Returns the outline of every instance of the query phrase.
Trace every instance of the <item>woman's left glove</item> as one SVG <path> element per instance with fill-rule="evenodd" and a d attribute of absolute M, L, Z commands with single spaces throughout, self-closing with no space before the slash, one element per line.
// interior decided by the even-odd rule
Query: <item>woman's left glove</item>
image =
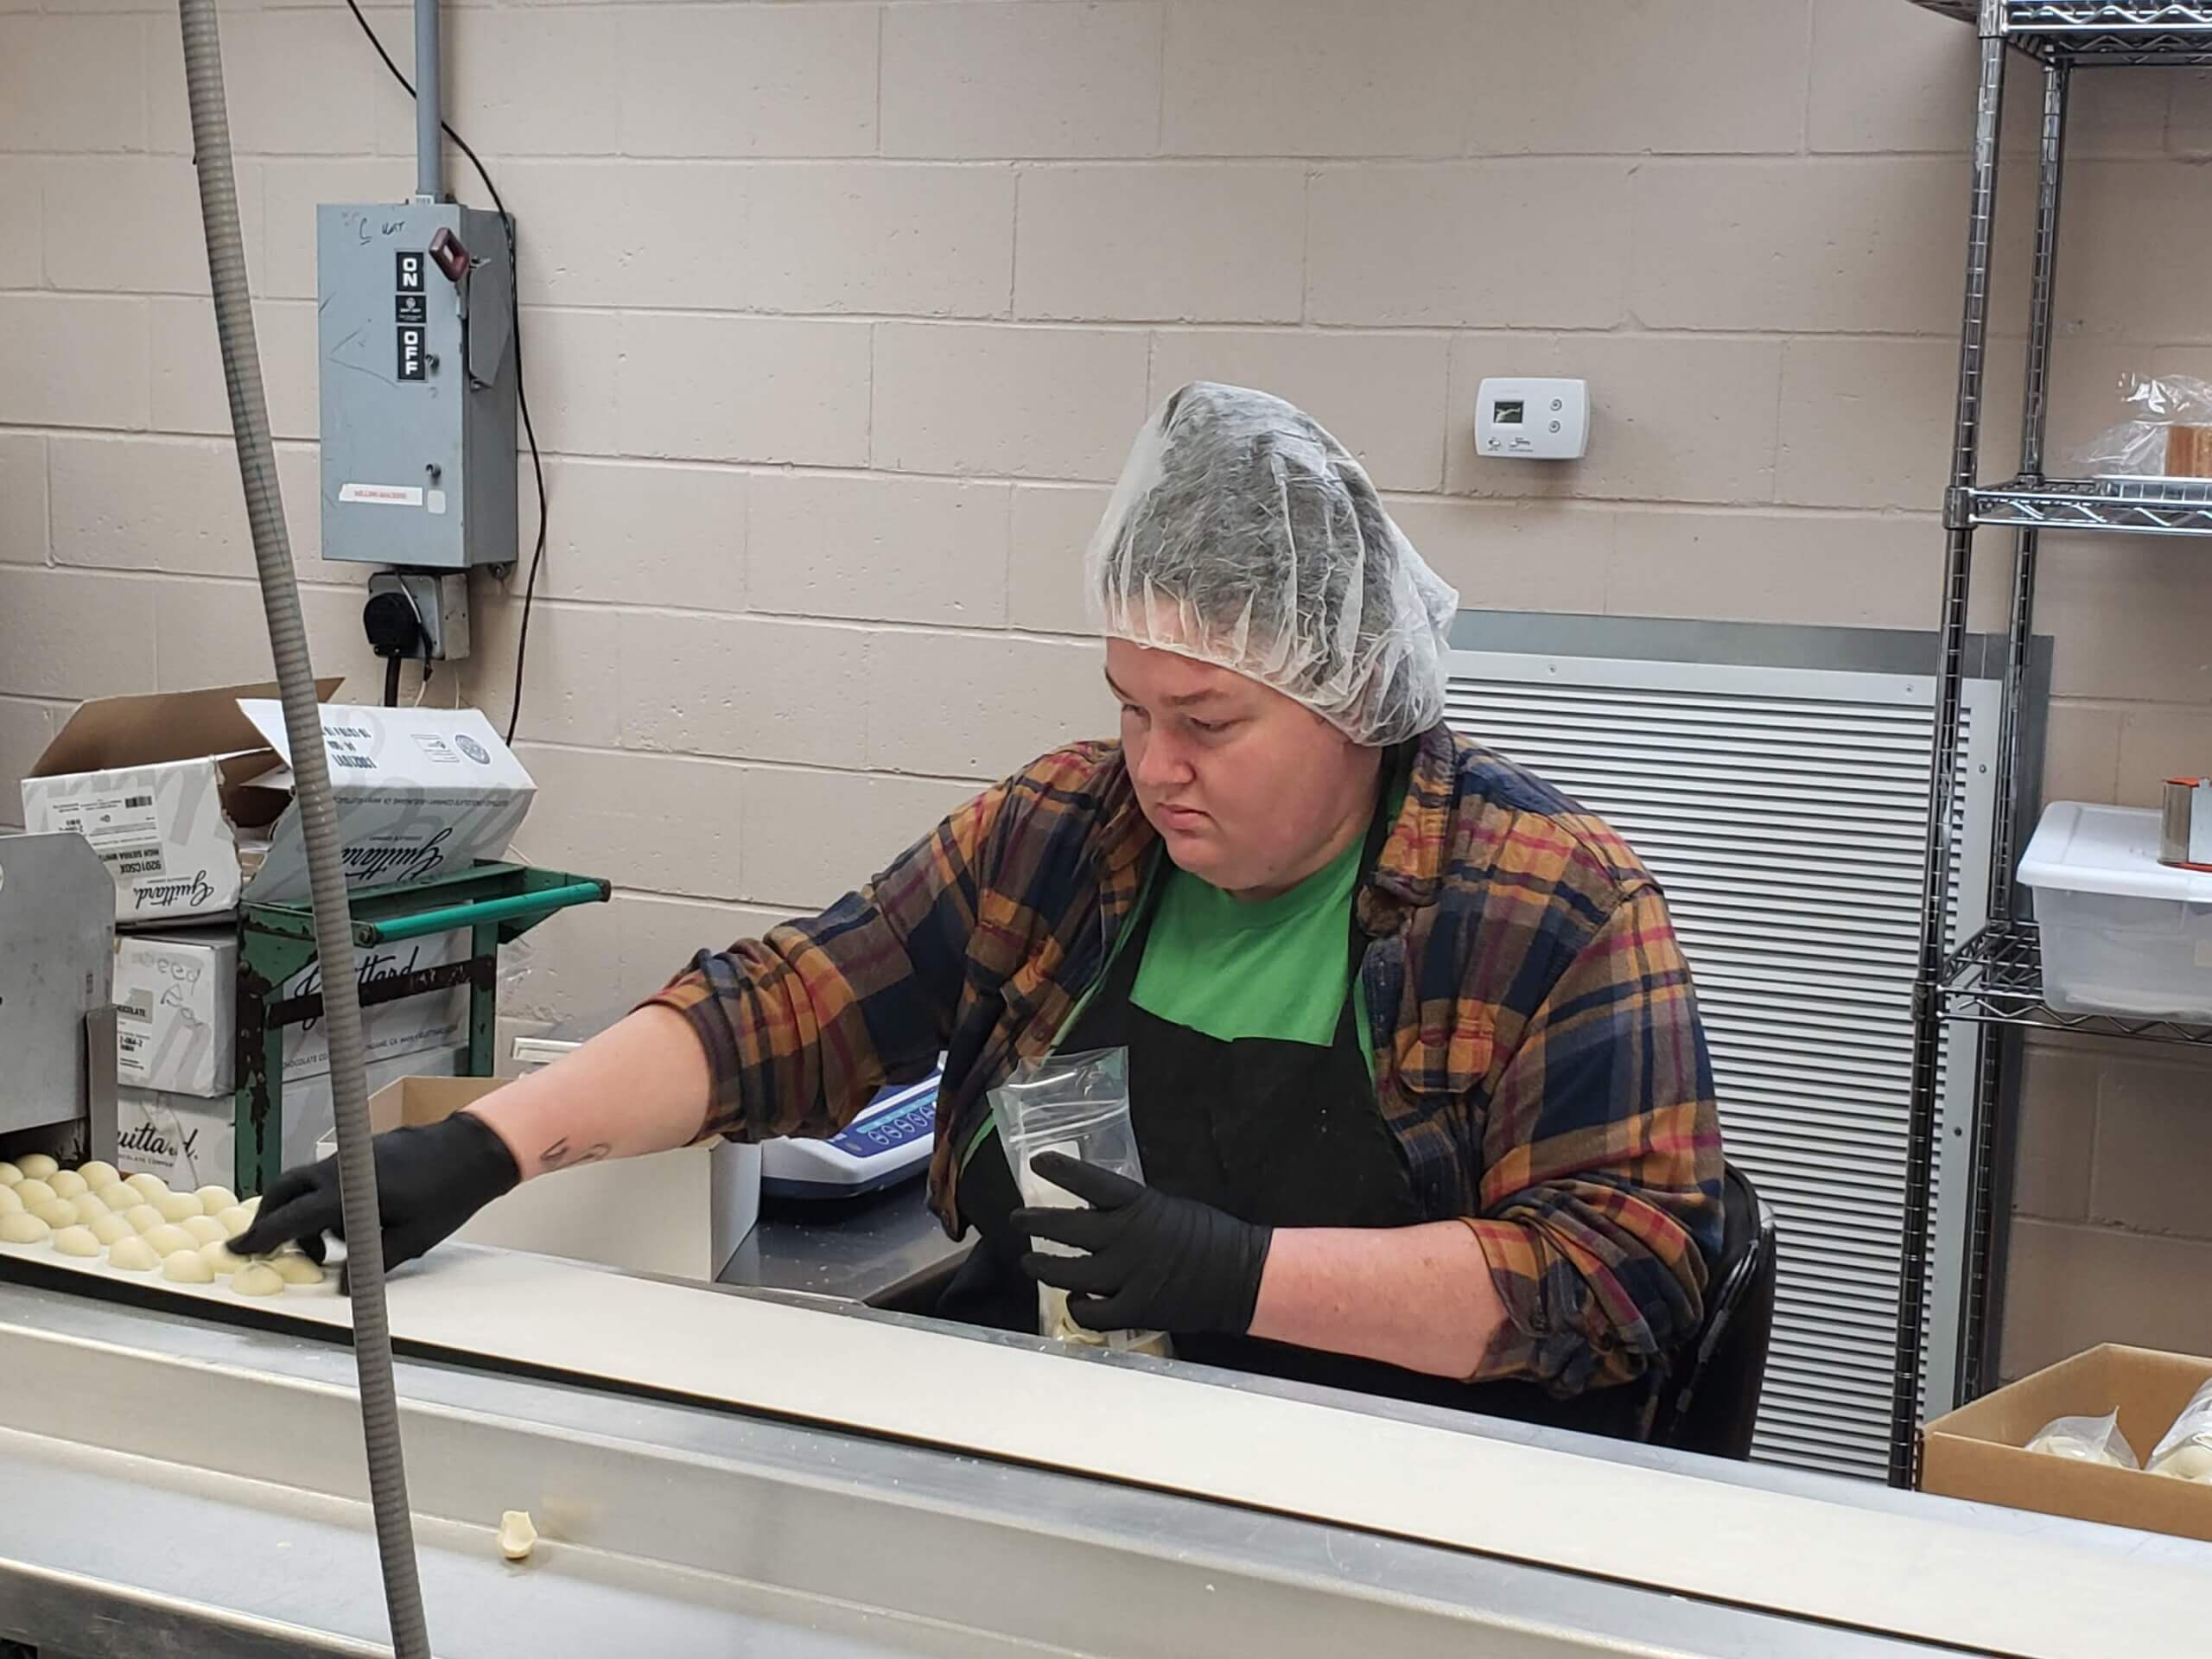
<path fill-rule="evenodd" d="M 1024 1269 L 1041 1283 L 1069 1292 L 1068 1313 L 1091 1331 L 1142 1330 L 1243 1335 L 1250 1329 L 1273 1229 L 1246 1223 L 1198 1201 L 1172 1197 L 1129 1179 L 1052 1152 L 1037 1155 L 1030 1166 L 1034 1173 L 1083 1199 L 1090 1208 L 1027 1207 L 1015 1211 L 1011 1223 L 1020 1232 L 1087 1252 L 1075 1256 L 1029 1252 L 1020 1261 Z"/>

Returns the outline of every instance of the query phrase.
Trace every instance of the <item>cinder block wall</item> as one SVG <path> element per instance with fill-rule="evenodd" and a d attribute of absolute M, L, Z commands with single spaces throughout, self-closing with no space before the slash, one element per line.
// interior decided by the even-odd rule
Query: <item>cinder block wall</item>
<path fill-rule="evenodd" d="M 450 5 L 448 108 L 521 219 L 527 361 L 553 507 L 519 737 L 544 791 L 524 850 L 621 883 L 618 904 L 548 926 L 515 1007 L 548 1017 L 621 1003 L 707 944 L 828 899 L 971 788 L 1063 736 L 1109 725 L 1075 586 L 1079 550 L 1130 436 L 1155 398 L 1198 375 L 1260 384 L 1306 404 L 1364 457 L 1408 531 L 1472 605 L 1924 627 L 1935 620 L 1974 49 L 1967 31 L 1895 0 L 934 0 L 888 3 Z M 14 778 L 78 698 L 251 677 L 267 671 L 206 292 L 174 7 L 148 0 L 0 0 L 0 823 L 16 814 Z M 2212 1351 L 2212 1101 L 2188 1058 L 2070 1046 L 2037 1052 L 2027 1106 L 2007 1370 L 2106 1336 Z M 312 213 L 318 200 L 398 198 L 411 187 L 411 110 L 340 6 L 231 5 L 224 36 L 264 359 L 318 659 L 373 697 L 354 571 L 317 555 Z M 2110 419 L 2121 368 L 2212 369 L 2212 83 L 2163 72 L 2082 78 L 2065 238 L 2056 454 Z M 2145 803 L 2164 774 L 2212 766 L 2212 562 L 2188 546 L 2050 543 L 2038 622 L 2060 639 L 2048 781 L 2053 796 Z M 1572 470 L 1482 464 L 1468 446 L 1474 384 L 1493 372 L 1586 374 L 1600 409 L 1592 458 Z M 426 694 L 472 697 L 505 723 L 520 583 L 478 588 L 478 657 Z M 2007 246 L 2018 251 L 2030 181 L 2016 166 L 2005 195 Z M 408 13 L 369 10 L 396 57 L 411 61 Z M 2018 258 L 1996 295 L 2008 328 L 2024 311 Z M 2033 83 L 2016 81 L 2010 132 L 2032 137 Z M 2005 353 L 1991 408 L 2009 418 L 2020 375 Z"/>

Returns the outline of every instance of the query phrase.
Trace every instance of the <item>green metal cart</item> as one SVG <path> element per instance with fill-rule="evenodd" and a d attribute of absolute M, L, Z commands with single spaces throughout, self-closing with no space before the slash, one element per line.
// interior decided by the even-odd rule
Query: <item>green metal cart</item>
<path fill-rule="evenodd" d="M 467 986 L 470 995 L 466 1076 L 493 1075 L 499 945 L 512 942 L 560 909 L 609 899 L 611 885 L 603 880 L 512 863 L 491 862 L 423 883 L 360 889 L 350 895 L 354 945 L 368 948 L 468 929 L 472 952 L 467 959 L 379 979 L 361 988 L 363 1007 Z M 316 960 L 313 911 L 308 905 L 248 905 L 241 907 L 235 1030 L 235 1182 L 240 1194 L 261 1192 L 279 1173 L 284 1121 L 283 1046 L 285 1029 L 321 1017 L 324 1003 L 320 991 L 280 998 L 279 992 Z"/>

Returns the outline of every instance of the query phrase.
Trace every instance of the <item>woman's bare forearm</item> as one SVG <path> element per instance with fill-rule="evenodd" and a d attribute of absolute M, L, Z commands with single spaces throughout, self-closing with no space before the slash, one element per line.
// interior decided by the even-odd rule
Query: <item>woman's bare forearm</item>
<path fill-rule="evenodd" d="M 570 1166 L 654 1153 L 689 1144 L 696 1139 L 707 1116 L 710 1079 L 704 1052 L 684 1017 L 663 1007 L 641 1008 L 556 1062 L 498 1090 L 470 1108 L 502 1138 L 525 1179 Z"/>
<path fill-rule="evenodd" d="M 1249 1333 L 1256 1337 L 1381 1361 L 1432 1375 L 1466 1379 L 1475 1372 L 1506 1316 L 1475 1235 L 1458 1221 L 1367 1230 L 1283 1229 L 1274 1232 Z"/>

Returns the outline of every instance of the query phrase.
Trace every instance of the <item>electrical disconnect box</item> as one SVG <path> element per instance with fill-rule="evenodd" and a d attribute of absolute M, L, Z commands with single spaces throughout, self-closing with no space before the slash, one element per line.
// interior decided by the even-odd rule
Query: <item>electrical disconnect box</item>
<path fill-rule="evenodd" d="M 505 227 L 498 214 L 453 203 L 421 200 L 397 204 L 319 206 L 317 220 L 322 551 L 325 557 L 436 572 L 512 563 L 517 556 L 517 378 L 512 268 Z"/>

